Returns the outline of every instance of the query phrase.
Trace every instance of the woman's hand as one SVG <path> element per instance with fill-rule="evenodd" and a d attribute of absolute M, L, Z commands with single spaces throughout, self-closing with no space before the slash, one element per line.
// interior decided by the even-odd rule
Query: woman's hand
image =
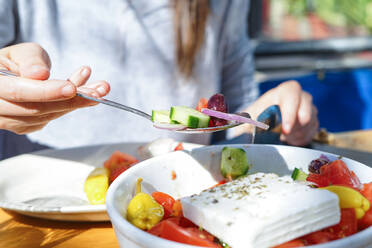
<path fill-rule="evenodd" d="M 268 91 L 249 107 L 246 111 L 251 114 L 252 118 L 256 119 L 259 114 L 268 107 L 272 105 L 279 105 L 282 115 L 282 129 L 281 140 L 293 145 L 301 146 L 310 143 L 317 131 L 319 126 L 317 115 L 317 110 L 312 101 L 312 96 L 308 93 L 302 90 L 298 82 L 294 81 L 287 81 Z M 245 131 L 241 129 L 237 131 L 241 133 Z"/>
<path fill-rule="evenodd" d="M 0 76 L 0 129 L 8 130 L 18 134 L 26 134 L 43 128 L 48 122 L 76 109 L 89 106 L 96 105 L 97 103 L 76 96 L 77 89 L 78 90 L 96 97 L 102 97 L 108 93 L 110 89 L 108 82 L 100 81 L 90 85 L 85 85 L 90 76 L 91 71 L 89 67 L 83 66 L 72 74 L 68 80 L 49 80 L 50 60 L 48 54 L 39 45 L 32 43 L 24 43 L 0 49 L 0 68 L 9 70 L 21 76 L 15 77 Z"/>

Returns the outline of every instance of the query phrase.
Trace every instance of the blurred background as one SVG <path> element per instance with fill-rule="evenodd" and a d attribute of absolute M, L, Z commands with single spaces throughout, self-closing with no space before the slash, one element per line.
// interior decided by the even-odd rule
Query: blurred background
<path fill-rule="evenodd" d="M 325 128 L 331 132 L 338 132 L 372 128 L 372 0 L 251 0 L 251 9 L 249 17 L 249 35 L 254 41 L 257 73 L 256 77 L 260 84 L 260 90 L 261 94 L 285 80 L 294 79 L 300 82 L 304 90 L 312 94 L 319 113 L 320 127 Z"/>

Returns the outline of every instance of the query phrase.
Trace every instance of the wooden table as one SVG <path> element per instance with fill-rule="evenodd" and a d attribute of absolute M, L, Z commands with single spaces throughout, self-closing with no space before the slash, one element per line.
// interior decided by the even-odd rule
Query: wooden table
<path fill-rule="evenodd" d="M 119 247 L 111 223 L 87 223 L 63 222 L 40 219 L 21 215 L 0 209 L 0 248 L 37 248 L 35 247 L 49 248 L 53 247 L 58 248 L 92 248 L 96 247 L 113 248 Z"/>
<path fill-rule="evenodd" d="M 25 216 L 5 211 L 0 208 L 0 248 L 37 248 L 35 247 L 49 248 L 53 247 L 60 248 L 91 248 L 95 247 L 114 248 L 119 247 L 114 232 L 110 223 L 84 223 L 64 222 L 45 220 Z M 372 152 L 372 130 L 358 131 L 340 133 L 334 133 L 330 134 L 332 138 L 331 143 L 336 146 L 363 150 Z"/>

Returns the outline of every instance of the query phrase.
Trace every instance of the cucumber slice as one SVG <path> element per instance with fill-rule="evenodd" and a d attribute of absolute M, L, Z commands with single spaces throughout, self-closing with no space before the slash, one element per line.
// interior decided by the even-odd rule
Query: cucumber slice
<path fill-rule="evenodd" d="M 235 179 L 242 176 L 246 175 L 251 167 L 247 159 L 246 153 L 243 149 L 239 148 L 225 147 L 222 150 L 221 155 L 221 159 L 220 170 L 223 177 L 228 178 Z"/>
<path fill-rule="evenodd" d="M 291 176 L 294 181 L 306 181 L 306 180 L 308 176 L 307 174 L 300 169 L 296 168 L 295 168 Z"/>
<path fill-rule="evenodd" d="M 204 128 L 209 126 L 209 123 L 210 117 L 192 108 L 184 106 L 172 106 L 170 112 L 170 117 L 171 121 L 175 121 L 186 126 L 190 128 Z"/>
<path fill-rule="evenodd" d="M 156 123 L 171 123 L 170 120 L 170 111 L 168 110 L 152 110 L 152 121 Z"/>

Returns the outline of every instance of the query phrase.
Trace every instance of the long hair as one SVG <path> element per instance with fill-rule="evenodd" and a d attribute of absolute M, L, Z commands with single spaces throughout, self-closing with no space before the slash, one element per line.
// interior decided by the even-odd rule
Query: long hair
<path fill-rule="evenodd" d="M 196 56 L 203 43 L 205 34 L 205 29 L 209 13 L 209 0 L 173 0 L 174 4 L 174 24 L 176 47 L 176 59 L 179 72 L 187 78 L 191 76 L 192 74 Z"/>

